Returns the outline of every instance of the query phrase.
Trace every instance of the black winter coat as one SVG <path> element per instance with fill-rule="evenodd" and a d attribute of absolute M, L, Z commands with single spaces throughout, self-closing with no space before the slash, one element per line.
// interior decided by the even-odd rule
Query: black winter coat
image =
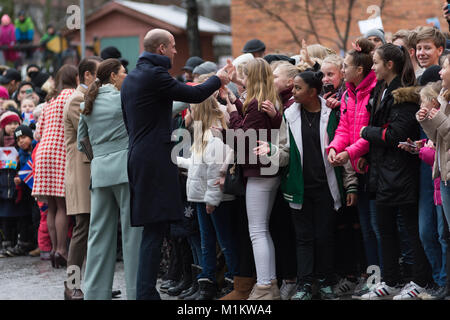
<path fill-rule="evenodd" d="M 414 115 L 419 109 L 419 96 L 415 87 L 402 88 L 400 78 L 396 77 L 386 89 L 385 95 L 379 104 L 377 103 L 384 91 L 379 89 L 375 94 L 372 102 L 368 106 L 371 114 L 369 124 L 362 132 L 362 138 L 370 142 L 370 150 L 368 155 L 369 165 L 369 191 L 376 194 L 376 201 L 377 205 L 394 206 L 409 204 L 417 204 L 419 187 L 420 161 L 418 157 L 398 148 L 399 142 L 405 141 L 409 138 L 414 141 L 419 140 L 419 125 Z"/>
<path fill-rule="evenodd" d="M 121 89 L 122 109 L 126 128 L 129 134 L 128 173 L 130 192 L 131 226 L 140 226 L 150 223 L 179 221 L 183 216 L 183 209 L 180 192 L 178 176 L 178 169 L 170 155 L 174 144 L 171 140 L 172 132 L 172 104 L 174 100 L 192 103 L 200 103 L 221 87 L 221 81 L 217 76 L 213 76 L 204 83 L 197 86 L 189 86 L 174 79 L 168 72 L 171 67 L 170 59 L 165 56 L 144 52 L 139 58 L 135 69 L 125 78 Z"/>

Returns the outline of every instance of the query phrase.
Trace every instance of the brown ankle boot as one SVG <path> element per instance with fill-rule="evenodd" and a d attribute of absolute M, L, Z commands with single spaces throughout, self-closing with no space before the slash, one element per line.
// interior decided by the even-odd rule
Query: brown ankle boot
<path fill-rule="evenodd" d="M 272 280 L 271 281 L 271 285 L 272 283 L 271 289 L 273 300 L 281 300 L 280 291 L 278 285 L 278 283 L 276 279 Z"/>
<path fill-rule="evenodd" d="M 241 277 L 235 276 L 233 280 L 234 280 L 234 290 L 225 296 L 219 299 L 220 300 L 244 300 L 248 299 L 253 287 L 256 283 L 256 279 L 252 277 Z"/>

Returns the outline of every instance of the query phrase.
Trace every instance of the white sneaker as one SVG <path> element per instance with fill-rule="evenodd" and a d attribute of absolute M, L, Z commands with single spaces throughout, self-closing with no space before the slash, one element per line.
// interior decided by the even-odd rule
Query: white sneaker
<path fill-rule="evenodd" d="M 293 297 L 292 296 L 296 294 L 297 290 L 297 283 L 295 282 L 286 282 L 286 280 L 283 280 L 282 283 L 282 287 L 281 285 L 280 292 L 281 300 L 289 300 Z"/>
<path fill-rule="evenodd" d="M 401 291 L 398 295 L 394 296 L 393 300 L 416 300 L 420 299 L 419 296 L 420 295 L 426 292 L 425 288 L 421 287 L 412 281 L 411 281 L 403 287 Z"/>
<path fill-rule="evenodd" d="M 380 282 L 382 283 L 378 283 L 375 287 L 371 289 L 371 291 L 361 296 L 362 301 L 363 300 L 384 300 L 391 299 L 400 292 L 401 289 L 397 287 L 392 287 L 388 286 L 385 282 Z"/>
<path fill-rule="evenodd" d="M 334 293 L 339 296 L 346 295 L 347 295 L 353 292 L 355 289 L 358 283 L 350 281 L 346 278 L 341 278 L 339 281 L 333 288 Z"/>

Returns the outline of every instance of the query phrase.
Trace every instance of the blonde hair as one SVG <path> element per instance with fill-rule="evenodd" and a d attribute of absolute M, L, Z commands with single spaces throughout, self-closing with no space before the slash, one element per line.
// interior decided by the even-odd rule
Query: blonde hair
<path fill-rule="evenodd" d="M 438 98 L 439 95 L 442 88 L 442 81 L 435 81 L 437 82 L 433 82 L 429 83 L 420 89 L 420 98 L 422 102 L 429 102 L 433 100 Z"/>
<path fill-rule="evenodd" d="M 51 96 L 54 95 L 54 94 L 56 90 L 54 80 L 50 77 L 41 87 L 41 89 L 47 93 L 45 100 L 48 101 L 49 101 Z"/>
<path fill-rule="evenodd" d="M 254 99 L 256 99 L 258 103 L 258 110 L 260 110 L 262 102 L 266 100 L 270 101 L 279 109 L 281 105 L 277 91 L 274 84 L 274 78 L 272 70 L 266 60 L 260 58 L 256 58 L 245 65 L 243 69 L 244 74 L 247 76 L 246 84 L 247 94 L 246 98 L 243 104 L 243 112 L 245 113 L 250 102 Z"/>
<path fill-rule="evenodd" d="M 296 66 L 295 66 L 288 62 L 282 61 L 278 64 L 277 65 L 273 70 L 274 71 L 278 69 L 279 70 L 289 78 L 293 78 L 292 79 L 300 73 L 300 69 Z"/>
<path fill-rule="evenodd" d="M 337 53 L 333 50 L 322 45 L 318 44 L 313 44 L 308 46 L 307 45 L 307 50 L 310 57 L 313 58 L 317 58 L 321 60 L 325 59 L 328 55 L 335 54 Z"/>
<path fill-rule="evenodd" d="M 203 74 L 199 76 L 198 76 L 194 82 L 197 83 L 202 83 L 209 79 L 211 76 L 215 75 L 215 72 L 212 72 L 207 74 Z"/>
<path fill-rule="evenodd" d="M 336 66 L 339 70 L 341 70 L 343 66 L 343 62 L 344 60 L 342 57 L 335 54 L 333 54 L 328 56 L 323 60 L 322 65 L 326 63 L 332 64 Z"/>
<path fill-rule="evenodd" d="M 194 153 L 199 154 L 203 154 L 211 134 L 210 130 L 212 126 L 216 126 L 220 125 L 224 129 L 228 129 L 225 119 L 224 115 L 215 97 L 211 96 L 205 100 L 201 103 L 192 105 L 193 112 L 194 130 L 194 140 L 191 149 Z M 201 122 L 201 132 L 198 132 L 199 128 L 196 127 L 196 123 Z"/>

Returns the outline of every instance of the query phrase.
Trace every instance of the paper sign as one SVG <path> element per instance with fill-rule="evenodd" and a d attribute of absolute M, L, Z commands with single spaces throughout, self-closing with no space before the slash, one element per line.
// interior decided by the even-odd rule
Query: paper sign
<path fill-rule="evenodd" d="M 377 16 L 379 17 L 372 19 L 358 21 L 358 24 L 361 34 L 364 34 L 373 29 L 383 29 L 383 26 L 382 22 L 381 17 Z"/>
<path fill-rule="evenodd" d="M 0 147 L 0 169 L 16 169 L 17 167 L 18 152 L 17 152 L 16 148 L 12 147 Z"/>

